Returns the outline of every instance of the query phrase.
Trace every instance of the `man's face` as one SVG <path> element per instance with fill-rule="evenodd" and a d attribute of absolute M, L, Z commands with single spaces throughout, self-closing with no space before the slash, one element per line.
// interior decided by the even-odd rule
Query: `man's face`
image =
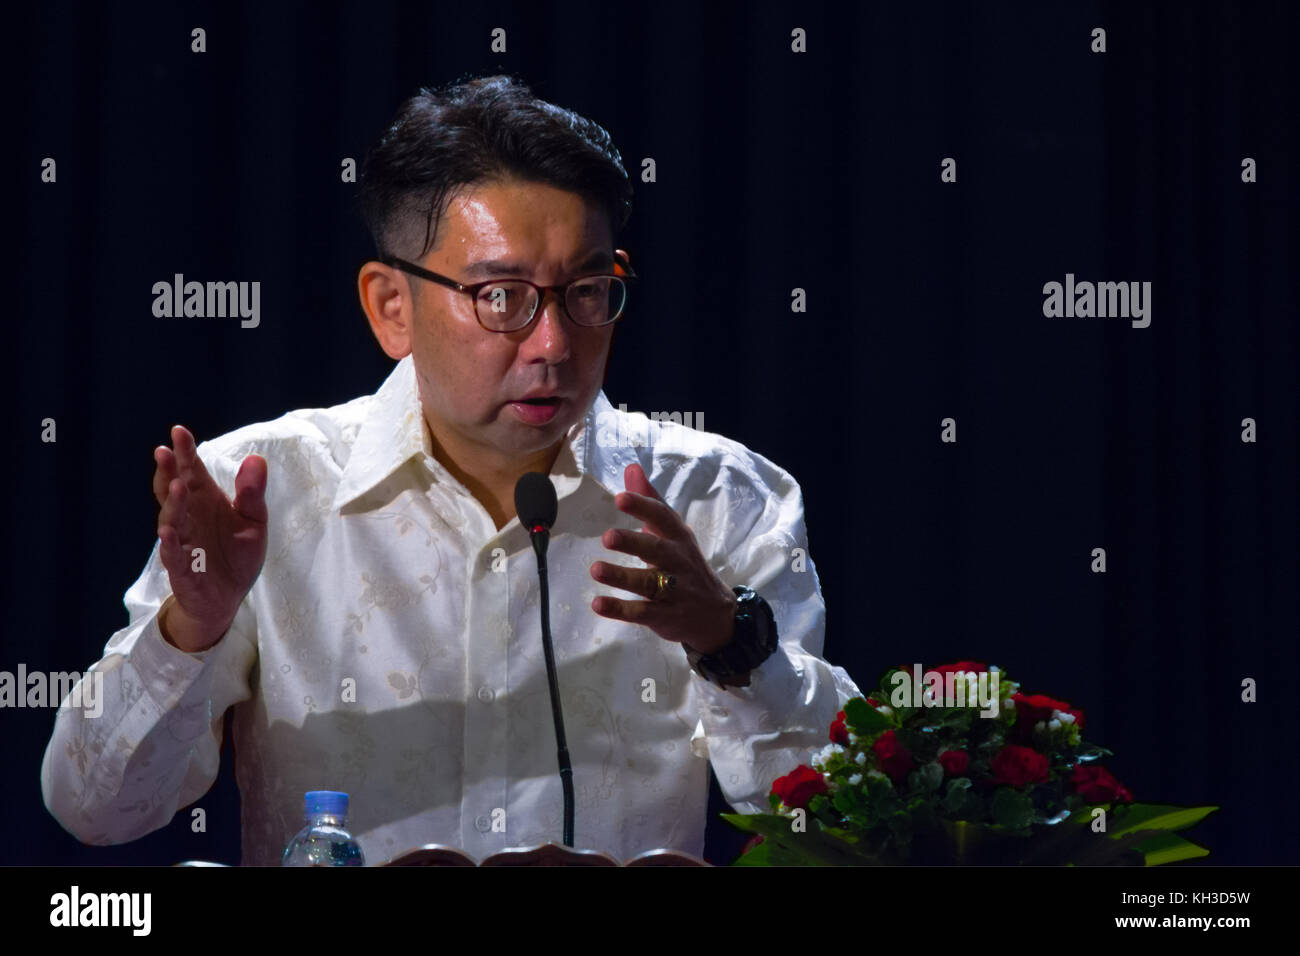
<path fill-rule="evenodd" d="M 426 419 L 443 440 L 512 459 L 553 447 L 586 412 L 602 384 L 614 326 L 580 327 L 567 317 L 557 294 L 546 293 L 530 326 L 512 333 L 489 332 L 480 325 L 470 295 L 413 276 L 408 280 L 420 284 L 411 331 L 411 349 Z M 502 184 L 482 185 L 455 196 L 442 220 L 438 247 L 418 264 L 467 285 L 496 278 L 526 278 L 539 285 L 559 285 L 579 276 L 613 271 L 612 238 L 605 211 L 575 194 L 540 184 L 512 181 Z M 548 419 L 545 407 L 513 404 L 539 391 L 561 398 Z"/>

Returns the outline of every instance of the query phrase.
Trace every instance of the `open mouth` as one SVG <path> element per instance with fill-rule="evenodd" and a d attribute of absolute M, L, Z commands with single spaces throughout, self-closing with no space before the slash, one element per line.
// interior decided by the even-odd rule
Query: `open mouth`
<path fill-rule="evenodd" d="M 554 396 L 528 399 L 521 399 L 510 403 L 516 415 L 523 421 L 531 425 L 537 426 L 546 425 L 555 419 L 559 413 L 559 406 L 564 403 L 563 397 Z"/>

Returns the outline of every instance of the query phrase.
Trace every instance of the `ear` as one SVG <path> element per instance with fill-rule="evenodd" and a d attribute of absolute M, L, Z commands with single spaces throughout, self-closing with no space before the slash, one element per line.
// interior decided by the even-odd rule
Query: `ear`
<path fill-rule="evenodd" d="M 411 336 L 414 314 L 408 278 L 398 270 L 383 263 L 371 260 L 362 265 L 358 275 L 358 290 L 360 301 L 372 331 L 384 352 L 391 358 L 399 360 L 411 353 Z"/>
<path fill-rule="evenodd" d="M 626 250 L 618 249 L 614 249 L 614 256 L 615 263 L 614 272 L 615 275 L 624 276 L 635 278 L 636 274 L 631 268 L 629 255 Z"/>

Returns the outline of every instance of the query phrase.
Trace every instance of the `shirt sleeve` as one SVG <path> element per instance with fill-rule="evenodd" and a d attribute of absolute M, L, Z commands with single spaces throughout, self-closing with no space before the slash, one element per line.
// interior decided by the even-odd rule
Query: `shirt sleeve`
<path fill-rule="evenodd" d="M 709 758 L 725 798 L 740 813 L 771 813 L 767 796 L 774 780 L 809 760 L 812 753 L 829 743 L 829 726 L 846 701 L 862 694 L 845 670 L 822 659 L 825 634 L 825 607 L 815 568 L 809 555 L 801 491 L 795 479 L 777 466 L 751 451 L 749 460 L 726 470 L 720 505 L 731 519 L 721 526 L 720 544 L 710 561 L 728 587 L 747 585 L 770 604 L 778 628 L 779 648 L 751 673 L 749 686 L 723 689 L 692 672 L 691 679 L 700 717 L 691 741 L 693 753 Z"/>
<path fill-rule="evenodd" d="M 45 806 L 65 829 L 87 845 L 126 843 L 167 825 L 178 809 L 199 799 L 214 784 L 219 768 L 224 713 L 231 704 L 251 697 L 249 678 L 256 654 L 256 619 L 247 598 L 219 643 L 200 653 L 186 653 L 164 640 L 158 624 L 159 612 L 172 595 L 157 541 L 144 571 L 123 597 L 131 622 L 108 639 L 104 656 L 87 670 L 56 713 L 53 732 L 42 761 L 41 784 Z M 201 455 L 215 478 L 218 473 L 213 463 Z"/>

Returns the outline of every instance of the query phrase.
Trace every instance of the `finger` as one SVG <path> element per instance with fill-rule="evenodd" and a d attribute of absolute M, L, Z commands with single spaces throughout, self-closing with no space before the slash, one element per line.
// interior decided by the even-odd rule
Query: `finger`
<path fill-rule="evenodd" d="M 592 603 L 592 611 L 603 617 L 653 628 L 658 623 L 664 614 L 663 607 L 650 601 L 629 601 L 606 597 L 596 597 Z"/>
<path fill-rule="evenodd" d="M 171 450 L 165 446 L 158 446 L 154 451 L 154 457 L 156 468 L 152 482 L 153 493 L 160 507 L 165 503 L 167 497 L 169 484 L 177 475 L 175 457 Z"/>
<path fill-rule="evenodd" d="M 673 509 L 662 501 L 632 492 L 622 492 L 615 496 L 615 505 L 623 512 L 642 521 L 645 529 L 663 537 L 674 540 L 684 537 L 685 524 Z"/>
<path fill-rule="evenodd" d="M 188 488 L 183 480 L 176 478 L 169 485 L 169 493 L 160 511 L 158 522 L 159 531 L 165 527 L 170 527 L 178 536 L 182 536 L 186 530 L 187 518 L 186 505 L 188 498 Z"/>
<path fill-rule="evenodd" d="M 175 529 L 168 525 L 161 525 L 158 530 L 158 535 L 160 542 L 160 558 L 163 565 L 170 575 L 173 569 L 182 567 L 183 561 L 179 538 Z"/>
<path fill-rule="evenodd" d="M 247 519 L 265 524 L 267 520 L 267 509 L 265 499 L 265 494 L 267 479 L 267 462 L 259 455 L 249 455 L 242 462 L 235 479 L 235 500 L 233 505 L 236 511 Z"/>
<path fill-rule="evenodd" d="M 625 471 L 625 487 L 629 491 L 662 501 L 662 498 L 650 483 L 642 467 L 638 464 L 628 465 Z"/>
<path fill-rule="evenodd" d="M 171 431 L 179 473 L 188 482 L 196 482 L 200 484 L 212 481 L 197 451 L 197 446 L 193 435 L 184 426 L 176 425 Z"/>
<path fill-rule="evenodd" d="M 602 543 L 609 549 L 632 555 L 641 559 L 647 564 L 668 571 L 683 571 L 683 564 L 674 548 L 663 538 L 653 534 L 622 529 L 609 529 L 602 537 Z"/>
<path fill-rule="evenodd" d="M 654 570 L 634 569 L 598 561 L 593 564 L 591 570 L 592 577 L 600 582 L 616 588 L 634 593 L 645 598 L 650 598 L 658 589 L 657 574 Z"/>

